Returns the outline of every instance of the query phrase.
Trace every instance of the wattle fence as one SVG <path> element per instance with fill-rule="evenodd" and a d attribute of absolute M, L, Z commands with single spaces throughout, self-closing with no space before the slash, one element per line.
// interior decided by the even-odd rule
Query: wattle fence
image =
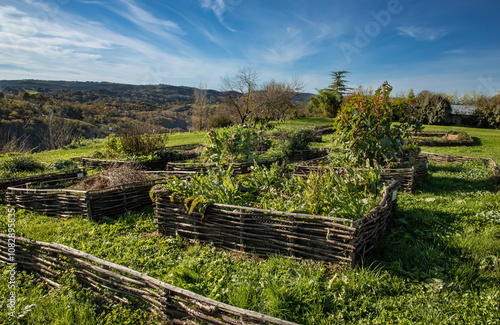
<path fill-rule="evenodd" d="M 219 325 L 224 324 L 265 324 L 292 325 L 297 324 L 252 311 L 239 308 L 216 301 L 161 281 L 121 265 L 104 260 L 70 247 L 59 244 L 36 241 L 20 237 L 13 237 L 0 233 L 0 263 L 16 264 L 18 268 L 32 272 L 52 287 L 58 287 L 61 273 L 71 272 L 82 286 L 95 293 L 108 298 L 114 302 L 129 305 L 133 308 L 142 308 L 158 315 L 161 320 L 167 323 L 176 325 L 201 324 Z M 9 249 L 15 253 L 9 255 Z"/>
<path fill-rule="evenodd" d="M 408 193 L 412 193 L 418 183 L 423 181 L 427 177 L 428 171 L 428 164 L 427 157 L 423 156 L 416 157 L 416 164 L 409 168 L 402 168 L 380 169 L 380 182 L 383 183 L 390 182 L 393 180 L 397 180 L 402 189 Z M 323 157 L 302 162 L 294 166 L 293 174 L 299 176 L 307 177 L 312 172 L 321 172 L 321 170 L 330 169 L 339 170 L 343 167 L 337 167 L 321 166 L 321 162 L 326 159 L 328 161 L 328 156 Z M 359 170 L 363 170 L 363 168 L 359 168 Z"/>
<path fill-rule="evenodd" d="M 277 254 L 297 258 L 305 258 L 343 264 L 354 264 L 368 255 L 373 248 L 376 237 L 384 231 L 392 220 L 397 198 L 398 181 L 393 181 L 386 189 L 380 203 L 366 215 L 356 220 L 267 210 L 243 206 L 236 206 L 215 203 L 210 205 L 203 214 L 195 211 L 188 213 L 185 204 L 178 198 L 171 199 L 170 193 L 163 187 L 154 187 L 152 191 L 154 198 L 158 232 L 166 236 L 180 236 L 184 238 L 213 243 L 216 247 L 252 253 L 263 256 Z"/>

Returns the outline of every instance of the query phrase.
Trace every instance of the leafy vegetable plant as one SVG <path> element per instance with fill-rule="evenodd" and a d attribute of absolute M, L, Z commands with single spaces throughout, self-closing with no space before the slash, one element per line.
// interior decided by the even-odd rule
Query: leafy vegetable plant
<path fill-rule="evenodd" d="M 382 164 L 396 160 L 398 155 L 403 155 L 404 138 L 410 137 L 410 130 L 416 131 L 421 127 L 416 118 L 416 109 L 411 105 L 394 106 L 389 104 L 389 97 L 392 87 L 385 81 L 382 86 L 376 90 L 375 95 L 367 97 L 361 94 L 355 94 L 342 108 L 335 121 L 334 125 L 336 144 L 343 149 L 346 159 L 356 165 L 363 164 L 367 158 L 372 165 L 376 162 Z M 401 123 L 397 126 L 391 122 L 397 118 Z"/>
<path fill-rule="evenodd" d="M 337 170 L 326 169 L 316 173 L 312 173 L 307 179 L 299 176 L 290 176 L 286 167 L 275 163 L 270 168 L 254 165 L 249 175 L 233 175 L 232 170 L 219 170 L 213 169 L 186 180 L 175 179 L 167 179 L 165 186 L 171 194 L 172 201 L 178 196 L 184 201 L 190 214 L 197 206 L 202 213 L 208 203 L 220 203 L 259 207 L 272 210 L 349 218 L 356 219 L 365 214 L 375 206 L 382 188 L 379 184 L 379 172 L 369 166 L 366 170 L 347 169 Z"/>

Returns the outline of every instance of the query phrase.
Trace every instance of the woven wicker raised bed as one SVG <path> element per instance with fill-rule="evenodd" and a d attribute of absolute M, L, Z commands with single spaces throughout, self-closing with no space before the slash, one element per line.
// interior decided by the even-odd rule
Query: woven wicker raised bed
<path fill-rule="evenodd" d="M 432 153 L 426 152 L 421 152 L 428 157 L 429 160 L 438 163 L 460 162 L 471 161 L 476 161 L 480 160 L 488 163 L 492 169 L 498 181 L 500 181 L 500 169 L 495 161 L 491 158 L 472 157 L 464 156 L 449 155 Z"/>
<path fill-rule="evenodd" d="M 148 180 L 148 181 L 125 184 L 102 189 L 82 191 L 62 188 L 51 182 L 45 183 L 43 188 L 30 188 L 30 185 L 9 187 L 6 193 L 6 200 L 9 205 L 21 209 L 25 209 L 56 217 L 66 217 L 83 216 L 93 220 L 101 220 L 105 215 L 109 217 L 138 209 L 151 204 L 151 200 L 149 196 L 149 190 L 161 180 Z"/>
<path fill-rule="evenodd" d="M 256 164 L 260 166 L 264 166 L 268 167 L 279 160 L 275 159 L 274 160 L 270 160 L 251 162 L 237 163 L 222 165 L 213 164 L 209 163 L 199 163 L 195 162 L 191 163 L 167 163 L 166 168 L 167 171 L 178 172 L 200 172 L 205 171 L 210 168 L 219 167 L 226 169 L 230 167 L 235 175 L 244 174 L 251 172 L 251 167 Z"/>
<path fill-rule="evenodd" d="M 323 157 L 329 153 L 329 149 L 325 148 L 315 148 L 311 149 L 298 151 L 296 151 L 285 157 L 286 161 L 290 163 L 293 163 L 301 161 L 306 161 L 318 158 Z"/>
<path fill-rule="evenodd" d="M 411 139 L 407 141 L 407 143 L 414 142 L 421 146 L 474 146 L 474 141 L 471 136 L 467 132 L 468 139 L 459 141 L 459 140 L 442 139 L 438 140 L 424 139 Z M 439 132 L 422 132 L 420 133 L 413 134 L 414 136 L 425 137 L 445 137 L 449 133 Z"/>
<path fill-rule="evenodd" d="M 425 179 L 428 173 L 428 164 L 427 157 L 423 156 L 418 156 L 416 160 L 417 164 L 410 168 L 381 169 L 381 177 L 380 181 L 383 183 L 395 180 L 399 181 L 399 184 L 403 190 L 409 193 L 413 192 L 417 184 Z M 323 169 L 327 169 L 331 167 L 319 167 L 321 161 L 328 160 L 328 156 L 307 161 L 294 165 L 294 170 L 292 174 L 306 177 L 313 171 L 317 172 Z M 403 162 L 409 159 L 403 158 L 400 160 Z M 335 169 L 341 170 L 341 166 Z"/>
<path fill-rule="evenodd" d="M 98 159 L 88 158 L 81 158 L 82 165 L 89 168 L 94 168 L 107 169 L 113 166 L 119 166 L 129 164 L 133 165 L 145 170 L 164 170 L 167 163 L 174 161 L 165 159 L 156 161 L 145 161 L 141 162 L 135 161 L 109 160 Z M 200 154 L 193 152 L 187 153 L 181 158 L 175 161 L 180 161 L 188 159 L 192 159 L 197 158 Z"/>
<path fill-rule="evenodd" d="M 62 273 L 72 272 L 83 288 L 111 300 L 110 303 L 120 303 L 129 305 L 133 308 L 142 308 L 158 315 L 162 323 L 175 324 L 267 324 L 292 325 L 296 324 L 255 312 L 239 308 L 213 300 L 166 283 L 121 265 L 110 262 L 61 244 L 35 241 L 20 237 L 11 237 L 5 234 L 0 234 L 0 262 L 9 264 L 16 263 L 19 269 L 29 271 L 52 287 L 59 287 L 60 277 Z M 15 254 L 9 254 L 10 249 Z"/>
<path fill-rule="evenodd" d="M 24 177 L 19 177 L 3 179 L 0 180 L 0 191 L 5 190 L 9 187 L 14 186 L 20 185 L 28 183 L 41 182 L 71 179 L 79 177 L 83 177 L 87 174 L 85 169 L 73 169 L 75 170 L 63 171 L 65 172 L 49 173 L 36 175 Z"/>
<path fill-rule="evenodd" d="M 387 188 L 379 205 L 372 210 L 368 214 L 357 220 L 273 211 L 241 206 L 234 206 L 222 204 L 213 204 L 209 206 L 203 215 L 197 212 L 187 213 L 185 205 L 177 199 L 172 202 L 170 193 L 162 187 L 154 187 L 152 191 L 155 199 L 155 208 L 158 230 L 160 234 L 168 236 L 179 236 L 204 242 L 212 242 L 215 246 L 227 249 L 249 252 L 264 256 L 266 255 L 279 254 L 293 257 L 319 260 L 342 264 L 352 264 L 364 257 L 372 250 L 375 238 L 385 230 L 391 220 L 396 202 L 398 184 L 396 180 Z"/>

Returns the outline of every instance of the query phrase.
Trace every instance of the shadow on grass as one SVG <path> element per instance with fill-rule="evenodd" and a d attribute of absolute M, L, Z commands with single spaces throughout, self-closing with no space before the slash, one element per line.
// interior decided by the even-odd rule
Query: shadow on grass
<path fill-rule="evenodd" d="M 431 181 L 421 184 L 417 187 L 417 191 L 423 193 L 427 193 L 437 195 L 453 195 L 454 193 L 465 192 L 482 191 L 486 190 L 495 191 L 496 189 L 496 179 L 492 177 L 482 180 L 473 180 L 459 179 L 451 177 L 435 176 L 430 176 Z"/>
<path fill-rule="evenodd" d="M 427 278 L 439 278 L 441 273 L 450 262 L 450 255 L 441 239 L 446 234 L 452 231 L 453 224 L 460 219 L 460 214 L 450 213 L 423 208 L 415 208 L 413 209 L 399 209 L 391 227 L 384 235 L 379 237 L 373 253 L 370 259 L 367 263 L 371 263 L 377 267 L 382 267 L 397 274 L 419 280 L 423 280 Z"/>
<path fill-rule="evenodd" d="M 482 146 L 483 144 L 480 138 L 476 137 L 472 137 L 473 142 L 473 146 Z"/>
<path fill-rule="evenodd" d="M 431 166 L 430 173 L 424 182 L 418 187 L 417 192 L 425 195 L 417 198 L 413 195 L 403 196 L 398 200 L 398 208 L 390 229 L 377 239 L 374 251 L 370 259 L 364 265 L 386 269 L 392 273 L 420 281 L 435 279 L 445 282 L 459 281 L 461 285 L 475 286 L 491 278 L 496 279 L 500 277 L 496 272 L 483 272 L 478 262 L 478 255 L 495 255 L 496 249 L 490 249 L 499 243 L 494 235 L 488 235 L 489 224 L 486 219 L 475 218 L 473 214 L 481 212 L 464 209 L 461 205 L 454 206 L 454 196 L 459 192 L 477 192 L 494 190 L 496 181 L 488 172 L 487 168 L 475 165 L 452 164 Z M 435 205 L 432 197 L 428 202 L 426 194 L 441 196 L 440 200 L 445 200 L 448 204 Z M 469 246 L 469 242 L 474 243 L 474 248 Z M 487 249 L 482 246 L 491 247 Z"/>
<path fill-rule="evenodd" d="M 426 179 L 418 184 L 416 190 L 420 193 L 427 193 L 437 195 L 453 195 L 459 192 L 486 191 L 496 191 L 498 186 L 496 177 L 493 172 L 488 171 L 489 167 L 484 167 L 487 169 L 464 169 L 464 166 L 460 163 L 453 163 L 455 164 L 435 165 L 431 165 L 429 168 L 429 174 Z"/>

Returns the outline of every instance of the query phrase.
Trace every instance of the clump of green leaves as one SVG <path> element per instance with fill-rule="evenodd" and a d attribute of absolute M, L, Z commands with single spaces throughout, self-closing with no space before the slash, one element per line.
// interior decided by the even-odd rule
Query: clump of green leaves
<path fill-rule="evenodd" d="M 259 142 L 257 134 L 251 129 L 237 125 L 231 127 L 212 130 L 207 133 L 207 140 L 204 148 L 202 152 L 202 158 L 205 162 L 222 164 L 251 161 L 255 158 L 251 151 L 255 144 Z"/>
<path fill-rule="evenodd" d="M 315 135 L 313 129 L 298 129 L 300 130 L 284 131 L 280 132 L 275 135 L 278 139 L 278 148 L 282 153 L 284 155 L 289 155 L 296 151 L 300 151 L 309 149 L 309 143 L 313 141 Z"/>
<path fill-rule="evenodd" d="M 361 94 L 356 94 L 343 106 L 334 123 L 334 137 L 336 145 L 342 148 L 346 159 L 355 165 L 362 165 L 368 159 L 372 165 L 376 162 L 382 165 L 390 161 L 397 160 L 397 156 L 403 154 L 404 138 L 410 137 L 410 131 L 417 131 L 421 127 L 416 118 L 416 109 L 411 105 L 390 105 L 389 98 L 392 87 L 385 81 L 382 86 L 377 89 L 374 96 L 365 96 Z M 396 119 L 400 121 L 400 125 L 393 125 L 392 122 Z"/>
<path fill-rule="evenodd" d="M 78 167 L 77 163 L 73 160 L 69 159 L 65 160 L 59 159 L 55 160 L 49 164 L 48 168 L 54 171 L 59 171 L 70 170 L 78 168 Z"/>
<path fill-rule="evenodd" d="M 190 214 L 198 206 L 201 213 L 208 203 L 219 203 L 258 207 L 267 209 L 280 211 L 342 217 L 356 219 L 365 214 L 376 205 L 378 199 L 382 189 L 379 184 L 379 172 L 369 166 L 366 170 L 349 169 L 335 170 L 326 169 L 316 173 L 312 173 L 307 179 L 297 176 L 290 176 L 288 168 L 275 163 L 269 168 L 256 165 L 252 167 L 252 173 L 245 175 L 234 175 L 231 170 L 210 170 L 186 180 L 167 179 L 165 186 L 170 193 L 172 201 L 177 197 L 182 198 Z"/>
<path fill-rule="evenodd" d="M 231 168 L 227 169 L 221 168 L 219 169 L 213 168 L 184 180 L 179 179 L 175 177 L 166 180 L 166 182 L 163 186 L 171 193 L 171 199 L 174 200 L 176 196 L 183 199 L 190 214 L 197 205 L 203 205 L 209 203 L 223 203 L 227 204 L 244 205 L 249 199 L 250 201 L 254 198 L 247 190 L 243 189 L 243 185 L 240 178 L 234 175 Z"/>
<path fill-rule="evenodd" d="M 45 170 L 45 166 L 41 163 L 35 160 L 32 155 L 28 154 L 12 154 L 0 161 L 0 168 L 4 173 L 5 177 L 12 176 L 18 173 L 33 173 L 40 172 Z"/>

